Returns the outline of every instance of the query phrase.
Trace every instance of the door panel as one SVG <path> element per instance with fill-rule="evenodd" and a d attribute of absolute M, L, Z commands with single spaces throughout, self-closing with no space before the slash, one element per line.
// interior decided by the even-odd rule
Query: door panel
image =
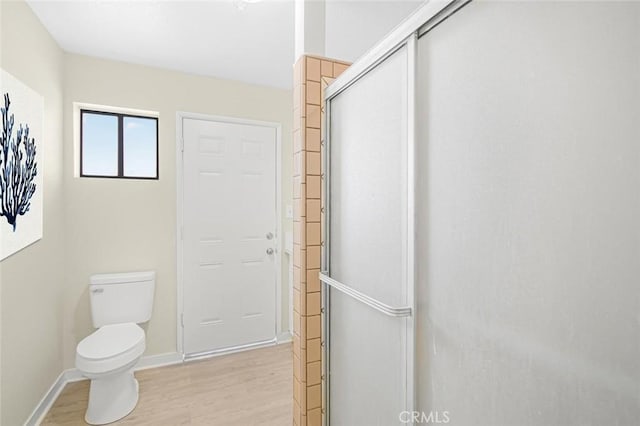
<path fill-rule="evenodd" d="M 640 227 L 640 3 L 634 2 L 472 2 L 418 41 L 418 119 L 418 193 L 422 194 L 417 205 L 418 326 L 417 391 L 418 410 L 449 410 L 452 424 L 486 426 L 515 425 L 632 425 L 640 419 L 640 331 L 639 327 Z"/>
<path fill-rule="evenodd" d="M 217 350 L 273 339 L 275 335 L 276 281 L 274 255 L 266 251 L 276 247 L 275 238 L 269 240 L 266 234 L 276 235 L 276 129 L 271 127 L 188 119 L 183 120 L 184 154 L 184 226 L 183 230 L 184 254 L 184 351 L 188 354 Z"/>
<path fill-rule="evenodd" d="M 331 244 L 330 269 L 332 278 L 385 303 L 392 305 L 406 304 L 406 280 L 407 180 L 407 49 L 404 47 L 346 90 L 331 100 L 330 204 L 331 208 L 330 239 Z"/>
<path fill-rule="evenodd" d="M 409 179 L 408 172 L 408 83 L 409 79 L 408 50 L 405 45 L 342 92 L 330 99 L 329 110 L 328 180 L 328 244 L 325 261 L 330 277 L 322 277 L 328 297 L 328 318 L 326 322 L 329 347 L 325 353 L 328 357 L 328 420 L 332 426 L 369 425 L 389 426 L 400 423 L 399 414 L 411 405 L 412 375 L 410 357 L 413 339 L 411 317 L 382 312 L 385 308 L 409 307 L 410 284 L 408 280 L 409 257 L 408 218 Z"/>
<path fill-rule="evenodd" d="M 331 341 L 329 353 L 331 373 L 330 404 L 330 426 L 350 426 L 357 425 L 386 426 L 399 424 L 399 414 L 406 409 L 407 365 L 406 361 L 407 335 L 407 318 L 391 318 L 338 291 L 333 291 L 331 295 L 331 313 L 330 317 Z"/>

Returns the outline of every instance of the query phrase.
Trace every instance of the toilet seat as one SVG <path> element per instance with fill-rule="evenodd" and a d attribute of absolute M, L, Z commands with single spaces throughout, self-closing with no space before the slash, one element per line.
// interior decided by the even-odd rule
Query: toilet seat
<path fill-rule="evenodd" d="M 76 367 L 83 372 L 95 374 L 111 372 L 120 368 L 134 361 L 142 355 L 145 349 L 145 335 L 144 330 L 134 323 L 125 323 L 104 326 L 85 338 L 77 345 L 76 358 Z"/>

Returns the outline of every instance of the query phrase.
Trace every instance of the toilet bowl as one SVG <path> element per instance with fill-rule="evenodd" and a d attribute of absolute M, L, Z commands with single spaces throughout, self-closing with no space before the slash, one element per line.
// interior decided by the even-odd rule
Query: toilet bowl
<path fill-rule="evenodd" d="M 83 375 L 91 380 L 88 406 L 85 417 L 86 422 L 93 425 L 100 425 L 113 422 L 129 414 L 136 406 L 138 399 L 138 383 L 133 374 L 133 369 L 144 352 L 145 348 L 145 333 L 136 323 L 126 323 L 103 326 L 80 342 L 77 347 L 76 356 L 76 366 Z"/>
<path fill-rule="evenodd" d="M 138 401 L 139 384 L 134 376 L 134 368 L 145 351 L 145 331 L 137 324 L 146 323 L 151 319 L 155 284 L 155 271 L 94 275 L 90 277 L 89 292 L 93 325 L 98 329 L 85 338 L 77 345 L 76 356 L 76 368 L 86 377 L 91 380 L 87 410 L 85 416 L 85 422 L 94 425 L 100 425 L 114 422 L 128 415 L 135 407 Z"/>

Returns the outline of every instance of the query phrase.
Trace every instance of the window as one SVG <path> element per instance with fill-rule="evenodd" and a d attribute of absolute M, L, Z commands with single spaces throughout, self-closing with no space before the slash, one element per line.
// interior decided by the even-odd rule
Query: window
<path fill-rule="evenodd" d="M 87 177 L 132 178 L 139 179 L 158 179 L 158 119 L 154 117 L 139 116 L 117 113 L 80 109 L 80 177 Z"/>

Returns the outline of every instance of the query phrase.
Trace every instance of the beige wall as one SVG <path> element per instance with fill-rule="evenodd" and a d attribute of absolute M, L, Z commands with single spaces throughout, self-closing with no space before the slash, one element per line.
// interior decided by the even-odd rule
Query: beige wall
<path fill-rule="evenodd" d="M 62 108 L 63 53 L 24 2 L 2 2 L 1 39 L 2 67 L 44 97 L 44 138 L 42 142 L 44 161 L 41 169 L 44 174 L 44 222 L 43 239 L 1 262 L 2 299 L 1 312 L 1 357 L 2 417 L 0 423 L 4 425 L 18 425 L 24 422 L 62 370 L 62 298 L 64 282 L 63 210 L 64 200 L 62 181 Z"/>
<path fill-rule="evenodd" d="M 344 61 L 354 62 L 384 38 L 387 34 L 424 4 L 426 0 L 361 0 L 357 1 L 325 1 L 325 45 L 324 54 L 329 57 L 338 58 Z"/>
<path fill-rule="evenodd" d="M 90 316 L 88 292 L 88 277 L 94 273 L 152 269 L 157 271 L 157 284 L 153 317 L 147 327 L 147 355 L 176 352 L 176 230 L 176 111 L 183 111 L 277 122 L 282 123 L 282 213 L 291 201 L 291 156 L 292 96 L 290 91 L 269 88 L 93 58 L 68 53 L 65 58 L 64 141 L 67 233 L 66 252 L 67 285 L 64 296 L 64 368 L 73 367 L 76 343 L 93 330 Z M 156 181 L 74 178 L 74 143 L 73 102 L 91 103 L 159 112 L 160 158 L 160 179 Z M 283 264 L 282 315 L 283 329 L 288 329 L 288 312 L 287 265 Z M 292 229 L 292 221 L 283 219 L 283 231 Z"/>

